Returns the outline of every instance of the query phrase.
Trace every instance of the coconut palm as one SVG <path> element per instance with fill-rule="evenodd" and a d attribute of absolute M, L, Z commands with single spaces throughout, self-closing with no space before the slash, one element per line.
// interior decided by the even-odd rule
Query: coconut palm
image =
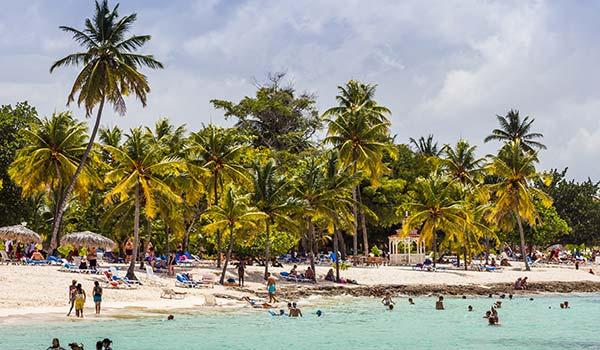
<path fill-rule="evenodd" d="M 441 162 L 441 164 L 445 172 L 453 179 L 464 185 L 470 184 L 474 184 L 483 177 L 482 167 L 485 161 L 485 158 L 477 158 L 475 154 L 476 146 L 472 146 L 465 140 L 459 140 L 454 148 L 447 145 L 442 150 L 445 155 Z"/>
<path fill-rule="evenodd" d="M 111 11 L 106 0 L 96 3 L 94 16 L 85 20 L 85 29 L 81 30 L 62 25 L 60 29 L 72 35 L 74 40 L 83 47 L 84 51 L 70 54 L 54 63 L 50 69 L 50 73 L 58 68 L 66 66 L 84 66 L 76 78 L 67 100 L 67 106 L 76 99 L 78 106 L 83 106 L 88 117 L 92 114 L 93 109 L 97 107 L 96 118 L 87 146 L 58 206 L 58 214 L 54 219 L 58 222 L 54 225 L 53 238 L 61 222 L 65 205 L 90 154 L 99 127 L 104 105 L 107 101 L 119 114 L 124 115 L 126 111 L 124 96 L 135 95 L 145 107 L 150 88 L 146 76 L 137 70 L 142 67 L 154 69 L 164 68 L 162 64 L 150 55 L 142 55 L 135 52 L 152 38 L 148 35 L 135 35 L 126 37 L 137 17 L 136 13 L 120 18 L 118 12 L 118 3 Z M 55 248 L 56 242 L 50 247 Z"/>
<path fill-rule="evenodd" d="M 249 205 L 251 195 L 248 194 L 244 195 L 239 194 L 233 186 L 228 186 L 225 191 L 224 196 L 218 205 L 211 206 L 204 216 L 212 222 L 204 227 L 206 231 L 211 232 L 221 231 L 229 234 L 229 242 L 226 257 L 223 266 L 220 283 L 224 283 L 226 271 L 235 243 L 235 238 L 236 234 L 249 230 L 257 230 L 260 222 L 269 218 L 268 215 Z"/>
<path fill-rule="evenodd" d="M 468 224 L 469 213 L 465 208 L 463 201 L 457 200 L 455 195 L 456 189 L 456 182 L 445 176 L 435 173 L 426 178 L 418 178 L 411 193 L 411 201 L 401 210 L 408 210 L 410 214 L 406 219 L 403 226 L 403 233 L 408 234 L 413 228 L 419 228 L 420 238 L 427 245 L 431 244 L 433 255 L 433 261 L 435 267 L 437 244 L 437 238 L 438 232 L 443 232 L 447 240 L 460 240 L 465 228 Z"/>
<path fill-rule="evenodd" d="M 338 215 L 337 210 L 340 206 L 345 205 L 351 206 L 356 203 L 349 197 L 348 193 L 350 189 L 356 186 L 358 175 L 353 175 L 336 177 L 334 181 L 327 176 L 327 168 L 325 164 L 315 157 L 311 157 L 302 163 L 299 174 L 295 179 L 294 187 L 295 197 L 299 199 L 301 218 L 306 224 L 307 234 L 307 239 L 309 246 L 308 253 L 311 266 L 314 272 L 315 265 L 314 260 L 317 242 L 315 232 L 315 223 L 320 220 L 328 224 Z"/>
<path fill-rule="evenodd" d="M 54 204 L 54 215 L 56 219 L 59 205 L 64 195 L 66 185 L 76 170 L 80 158 L 86 149 L 87 139 L 86 124 L 73 119 L 69 112 L 54 113 L 51 118 L 40 119 L 22 131 L 26 146 L 19 150 L 14 161 L 10 166 L 8 172 L 14 182 L 22 188 L 22 196 L 30 197 L 40 193 L 52 194 L 52 200 Z M 89 186 L 97 180 L 92 168 L 88 163 L 74 185 L 74 189 L 77 193 L 84 196 L 88 193 Z M 59 229 L 53 227 L 50 246 L 56 246 Z M 58 225 L 58 221 L 54 220 L 52 225 Z M 92 154 L 92 159 L 96 162 L 96 157 Z"/>
<path fill-rule="evenodd" d="M 344 87 L 338 86 L 340 93 L 337 98 L 339 106 L 328 109 L 324 114 L 329 124 L 328 134 L 325 141 L 338 149 L 343 166 L 351 166 L 353 175 L 362 170 L 370 177 L 372 182 L 376 185 L 380 177 L 388 171 L 383 161 L 384 153 L 394 153 L 386 142 L 389 132 L 389 121 L 387 117 L 391 112 L 385 107 L 379 105 L 373 99 L 376 86 L 362 83 L 352 80 Z M 363 244 L 365 256 L 369 251 L 369 247 L 364 208 L 357 204 L 361 202 L 359 185 L 352 190 L 355 205 L 354 209 L 355 217 L 355 223 L 353 248 L 354 254 L 358 255 L 358 222 L 362 222 Z"/>
<path fill-rule="evenodd" d="M 267 279 L 270 259 L 271 227 L 276 224 L 284 224 L 293 225 L 293 220 L 288 216 L 289 212 L 297 206 L 295 199 L 290 197 L 290 193 L 291 185 L 290 181 L 283 176 L 277 174 L 277 166 L 274 159 L 270 159 L 266 163 L 262 164 L 258 162 L 253 162 L 251 175 L 254 189 L 252 197 L 252 201 L 261 212 L 265 213 L 268 217 L 265 221 L 266 238 L 265 249 L 265 271 L 264 275 Z"/>
<path fill-rule="evenodd" d="M 534 202 L 537 198 L 544 206 L 551 206 L 552 200 L 548 195 L 533 186 L 533 182 L 541 177 L 536 171 L 535 166 L 538 160 L 536 153 L 524 152 L 519 140 L 508 142 L 505 147 L 501 149 L 498 155 L 493 157 L 487 168 L 489 174 L 496 177 L 496 183 L 490 184 L 489 188 L 493 196 L 493 206 L 488 215 L 489 220 L 496 223 L 499 228 L 506 231 L 512 231 L 515 226 L 515 220 L 518 227 L 520 236 L 521 253 L 525 264 L 526 270 L 530 271 L 530 267 L 526 258 L 525 241 L 522 221 L 526 222 L 532 227 L 536 226 L 539 216 Z"/>
<path fill-rule="evenodd" d="M 219 190 L 224 188 L 224 184 L 245 182 L 248 178 L 246 170 L 241 163 L 241 157 L 244 151 L 248 146 L 245 138 L 240 137 L 239 133 L 234 129 L 227 129 L 218 127 L 213 125 L 209 125 L 199 132 L 192 133 L 189 139 L 189 147 L 190 157 L 188 161 L 192 167 L 201 167 L 208 170 L 210 173 L 209 181 L 207 190 L 212 193 L 212 205 L 218 205 L 219 201 Z M 220 267 L 221 263 L 221 233 L 217 229 L 216 233 L 217 255 L 217 266 Z"/>
<path fill-rule="evenodd" d="M 438 148 L 438 143 L 434 141 L 434 136 L 430 133 L 426 138 L 422 136 L 417 140 L 411 137 L 408 142 L 415 148 L 416 153 L 428 158 L 431 157 L 438 157 L 442 154 L 442 150 Z"/>
<path fill-rule="evenodd" d="M 123 202 L 134 201 L 134 239 L 133 256 L 137 257 L 139 242 L 139 229 L 141 204 L 144 203 L 145 214 L 149 220 L 156 215 L 159 199 L 165 199 L 175 203 L 181 202 L 181 198 L 177 195 L 169 185 L 167 179 L 170 177 L 179 176 L 185 168 L 183 162 L 177 158 L 165 157 L 161 154 L 161 149 L 148 142 L 140 128 L 134 128 L 126 136 L 126 140 L 121 148 L 109 146 L 104 146 L 114 160 L 113 167 L 106 175 L 105 181 L 115 186 L 106 194 L 105 203 L 110 204 L 120 202 L 125 209 Z M 131 261 L 127 274 L 128 278 L 135 279 L 134 269 L 136 258 Z"/>
<path fill-rule="evenodd" d="M 531 133 L 531 127 L 535 119 L 528 116 L 522 119 L 521 118 L 518 110 L 510 110 L 505 117 L 497 115 L 497 118 L 500 125 L 500 129 L 494 129 L 491 134 L 484 139 L 484 142 L 495 141 L 500 141 L 506 143 L 513 141 L 519 141 L 522 149 L 528 152 L 533 152 L 537 149 L 546 149 L 546 146 L 537 140 L 543 138 L 543 134 L 539 133 Z"/>

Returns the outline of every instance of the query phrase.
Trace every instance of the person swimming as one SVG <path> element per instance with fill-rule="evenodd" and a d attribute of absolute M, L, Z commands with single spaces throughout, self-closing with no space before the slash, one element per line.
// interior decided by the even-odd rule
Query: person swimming
<path fill-rule="evenodd" d="M 415 304 L 412 298 L 408 298 L 408 301 L 410 305 L 414 305 Z"/>
<path fill-rule="evenodd" d="M 385 297 L 381 300 L 381 303 L 385 306 L 387 306 L 395 304 L 395 303 L 392 298 L 390 293 L 387 293 Z"/>
<path fill-rule="evenodd" d="M 174 320 L 174 316 L 173 315 L 169 315 L 167 318 L 167 320 Z"/>
<path fill-rule="evenodd" d="M 468 308 L 468 312 L 472 312 L 473 310 L 473 309 L 472 305 L 469 305 Z"/>
<path fill-rule="evenodd" d="M 388 307 L 388 308 L 391 312 L 394 308 L 394 304 L 389 304 Z"/>
<path fill-rule="evenodd" d="M 439 296 L 438 301 L 437 301 L 435 306 L 436 310 L 444 310 L 444 304 L 443 302 L 444 298 L 443 296 Z"/>
<path fill-rule="evenodd" d="M 317 317 L 321 317 L 322 315 L 323 314 L 321 310 L 317 310 L 316 313 Z"/>

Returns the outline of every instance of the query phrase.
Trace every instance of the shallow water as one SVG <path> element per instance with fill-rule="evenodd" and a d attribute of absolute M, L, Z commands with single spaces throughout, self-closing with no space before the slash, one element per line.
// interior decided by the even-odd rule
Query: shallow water
<path fill-rule="evenodd" d="M 393 311 L 386 311 L 377 299 L 350 299 L 346 298 L 323 300 L 319 303 L 324 314 L 320 319 L 315 316 L 316 306 L 303 307 L 304 318 L 271 317 L 264 310 L 254 310 L 192 315 L 176 315 L 175 321 L 153 318 L 91 322 L 74 322 L 70 321 L 23 325 L 0 325 L 0 349 L 46 349 L 52 337 L 58 337 L 64 346 L 71 341 L 83 342 L 86 349 L 94 349 L 95 342 L 105 337 L 112 338 L 114 350 L 153 349 L 280 349 L 291 348 L 295 350 L 332 348 L 339 349 L 455 349 L 600 349 L 600 334 L 598 330 L 600 319 L 600 296 L 569 296 L 571 309 L 560 310 L 559 305 L 566 297 L 547 296 L 529 301 L 527 296 L 512 300 L 504 299 L 499 313 L 501 326 L 489 326 L 482 316 L 495 299 L 483 298 L 456 299 L 447 297 L 444 311 L 434 311 L 435 298 L 415 298 L 416 305 L 409 306 L 405 298 L 396 298 L 397 306 Z M 474 306 L 475 312 L 466 312 L 468 304 Z"/>

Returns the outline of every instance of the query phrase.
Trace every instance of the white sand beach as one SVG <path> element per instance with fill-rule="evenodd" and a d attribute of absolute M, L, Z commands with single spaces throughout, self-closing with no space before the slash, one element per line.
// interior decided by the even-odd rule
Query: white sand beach
<path fill-rule="evenodd" d="M 243 296 L 255 297 L 264 294 L 265 287 L 262 277 L 263 267 L 247 266 L 246 288 L 219 286 L 192 289 L 176 287 L 174 278 L 158 275 L 164 281 L 164 287 L 156 286 L 146 283 L 139 288 L 130 290 L 114 289 L 105 289 L 102 303 L 103 311 L 99 318 L 124 317 L 217 309 L 221 310 L 231 308 L 250 307 L 247 303 L 240 300 Z M 59 267 L 0 265 L 0 323 L 29 319 L 64 318 L 68 310 L 67 291 L 72 279 L 77 279 L 83 286 L 88 295 L 85 311 L 87 319 L 95 319 L 92 300 L 90 296 L 94 279 L 94 275 L 68 273 L 57 271 Z M 517 277 L 528 276 L 530 282 L 580 282 L 587 281 L 600 283 L 600 276 L 589 274 L 589 266 L 576 270 L 568 266 L 536 268 L 529 272 L 522 271 L 520 267 L 510 267 L 501 272 L 482 272 L 458 270 L 439 270 L 435 272 L 415 271 L 408 267 L 385 266 L 381 267 L 354 267 L 342 272 L 343 277 L 356 280 L 362 285 L 370 286 L 381 285 L 409 285 L 413 286 L 442 285 L 476 285 L 483 286 L 496 283 L 512 283 Z M 163 288 L 171 288 L 177 291 L 187 293 L 182 300 L 160 298 Z M 193 275 L 204 273 L 219 273 L 216 268 L 196 268 L 188 271 Z M 277 279 L 280 291 L 298 284 Z M 319 266 L 316 271 L 321 278 L 326 274 L 329 267 Z M 276 275 L 282 271 L 288 271 L 291 265 L 284 268 L 271 268 Z M 332 286 L 331 282 L 319 281 L 319 286 Z M 145 273 L 137 272 L 142 282 L 146 281 Z M 237 277 L 231 268 L 232 277 Z M 598 268 L 594 267 L 596 273 L 600 272 Z M 350 289 L 354 286 L 344 285 Z M 306 267 L 300 266 L 301 271 Z"/>

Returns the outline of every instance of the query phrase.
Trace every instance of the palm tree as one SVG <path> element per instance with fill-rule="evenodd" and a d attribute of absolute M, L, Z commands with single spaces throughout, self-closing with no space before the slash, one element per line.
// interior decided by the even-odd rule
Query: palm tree
<path fill-rule="evenodd" d="M 268 278 L 268 267 L 270 260 L 270 240 L 271 229 L 274 224 L 288 224 L 293 225 L 293 220 L 287 215 L 297 204 L 294 198 L 288 196 L 292 185 L 285 177 L 277 174 L 277 166 L 274 159 L 270 159 L 264 164 L 255 161 L 252 166 L 253 172 L 251 172 L 254 191 L 252 197 L 252 201 L 261 212 L 265 213 L 268 217 L 265 222 L 266 235 L 265 254 L 265 270 L 264 277 Z"/>
<path fill-rule="evenodd" d="M 209 126 L 198 132 L 192 133 L 189 140 L 190 144 L 189 146 L 190 156 L 189 162 L 192 166 L 201 167 L 208 170 L 210 173 L 208 190 L 213 193 L 213 200 L 212 205 L 217 206 L 219 202 L 219 191 L 226 183 L 238 183 L 247 181 L 247 174 L 246 170 L 241 163 L 241 156 L 248 145 L 245 139 L 240 137 L 236 129 L 225 129 L 210 124 Z M 217 267 L 221 267 L 221 233 L 217 229 L 216 233 L 217 253 Z"/>
<path fill-rule="evenodd" d="M 348 197 L 348 190 L 356 186 L 358 175 L 353 175 L 336 177 L 334 182 L 327 175 L 327 168 L 325 164 L 314 156 L 303 162 L 299 174 L 296 179 L 294 186 L 295 197 L 299 199 L 301 217 L 306 223 L 309 258 L 311 266 L 314 272 L 315 265 L 314 260 L 317 242 L 315 232 L 315 223 L 320 220 L 330 223 L 335 222 L 335 218 L 340 214 L 336 211 L 343 205 L 351 206 L 356 203 Z"/>
<path fill-rule="evenodd" d="M 10 166 L 8 172 L 14 182 L 22 188 L 22 196 L 29 197 L 41 193 L 53 193 L 54 213 L 54 218 L 56 218 L 59 205 L 64 196 L 65 186 L 74 173 L 80 158 L 84 152 L 87 142 L 86 125 L 73 119 L 69 112 L 54 113 L 50 119 L 38 120 L 22 131 L 26 146 L 19 150 L 14 161 Z M 90 164 L 83 169 L 82 173 L 74 184 L 74 188 L 77 193 L 84 196 L 88 193 L 88 189 L 91 184 L 98 181 Z M 55 246 L 59 229 L 57 220 L 53 220 L 53 224 L 51 240 Z M 91 158 L 97 165 L 95 153 Z"/>
<path fill-rule="evenodd" d="M 406 219 L 403 226 L 403 233 L 408 234 L 413 228 L 419 228 L 420 238 L 426 244 L 431 244 L 433 252 L 433 261 L 435 267 L 437 244 L 437 238 L 438 232 L 443 232 L 448 240 L 453 240 L 460 239 L 463 233 L 464 228 L 468 225 L 468 220 L 469 214 L 462 201 L 455 199 L 456 183 L 447 177 L 435 173 L 426 178 L 418 178 L 415 184 L 414 191 L 411 192 L 411 202 L 406 205 L 402 210 L 408 210 L 410 214 Z"/>
<path fill-rule="evenodd" d="M 229 242 L 227 252 L 220 279 L 220 283 L 223 285 L 228 264 L 230 260 L 235 242 L 235 236 L 237 233 L 249 230 L 256 230 L 258 222 L 268 219 L 268 215 L 249 205 L 250 195 L 241 195 L 230 185 L 225 191 L 225 195 L 222 199 L 219 205 L 213 205 L 204 215 L 212 222 L 205 227 L 205 230 L 211 232 L 221 231 L 229 233 Z"/>
<path fill-rule="evenodd" d="M 533 227 L 535 226 L 539 217 L 535 204 L 536 199 L 546 206 L 550 206 L 552 202 L 551 198 L 546 194 L 532 185 L 534 181 L 540 177 L 535 168 L 537 161 L 537 153 L 524 152 L 519 140 L 508 142 L 505 147 L 501 149 L 498 155 L 493 157 L 491 162 L 487 168 L 489 174 L 496 177 L 496 183 L 490 184 L 489 188 L 493 196 L 493 206 L 488 216 L 491 222 L 496 222 L 499 228 L 508 231 L 512 231 L 517 223 L 520 236 L 521 252 L 527 272 L 530 268 L 526 257 L 524 232 L 522 224 L 523 220 Z"/>
<path fill-rule="evenodd" d="M 324 142 L 331 144 L 339 150 L 340 158 L 344 166 L 352 166 L 354 176 L 358 171 L 363 170 L 370 176 L 372 182 L 376 185 L 380 177 L 389 170 L 383 162 L 384 152 L 392 153 L 392 149 L 386 143 L 390 123 L 386 116 L 391 113 L 389 109 L 379 105 L 373 99 L 376 86 L 351 80 L 344 87 L 338 86 L 340 93 L 336 98 L 340 105 L 327 110 L 324 114 L 329 124 L 328 135 Z M 352 191 L 355 204 L 353 211 L 355 216 L 354 239 L 353 245 L 354 255 L 358 255 L 358 222 L 362 222 L 363 242 L 365 255 L 369 253 L 369 248 L 364 209 L 361 204 L 360 189 L 358 184 Z"/>
<path fill-rule="evenodd" d="M 69 198 L 79 176 L 91 151 L 99 126 L 105 101 L 112 105 L 117 113 L 124 115 L 126 111 L 124 96 L 133 94 L 141 101 L 142 105 L 146 105 L 147 94 L 150 90 L 146 76 L 137 70 L 141 67 L 147 67 L 153 69 L 163 68 L 162 64 L 150 55 L 142 55 L 135 52 L 152 38 L 148 35 L 136 35 L 125 38 L 137 17 L 135 13 L 119 19 L 118 4 L 111 10 L 107 1 L 103 0 L 100 4 L 97 0 L 94 17 L 85 20 L 85 29 L 81 30 L 62 25 L 60 29 L 73 35 L 73 39 L 84 48 L 84 51 L 71 54 L 55 62 L 50 69 L 50 73 L 59 67 L 75 65 L 83 67 L 75 80 L 67 101 L 67 105 L 74 101 L 77 94 L 77 104 L 85 108 L 88 117 L 92 114 L 93 109 L 97 106 L 96 119 L 87 146 L 58 206 L 58 210 L 52 236 L 55 237 L 61 222 L 66 202 Z M 56 248 L 56 241 L 52 241 L 51 248 Z"/>
<path fill-rule="evenodd" d="M 421 155 L 427 158 L 432 157 L 438 157 L 442 154 L 442 150 L 438 148 L 438 143 L 434 141 L 434 136 L 430 133 L 426 139 L 422 136 L 417 140 L 411 137 L 409 140 L 410 144 L 414 146 L 416 153 Z"/>
<path fill-rule="evenodd" d="M 105 203 L 110 204 L 115 201 L 120 202 L 134 201 L 134 238 L 133 257 L 127 272 L 127 278 L 135 279 L 135 262 L 138 254 L 139 238 L 140 208 L 143 201 L 146 216 L 149 220 L 156 215 L 158 199 L 165 199 L 177 204 L 182 200 L 167 183 L 166 178 L 180 175 L 185 168 L 183 162 L 176 158 L 163 157 L 159 148 L 147 142 L 143 132 L 139 127 L 130 131 L 122 148 L 103 146 L 111 155 L 114 160 L 113 167 L 106 175 L 105 182 L 114 184 L 113 188 L 106 194 Z"/>
<path fill-rule="evenodd" d="M 464 140 L 459 140 L 454 148 L 447 145 L 443 148 L 442 152 L 445 153 L 445 158 L 441 160 L 441 164 L 446 173 L 453 179 L 464 185 L 470 184 L 474 184 L 480 180 L 483 176 L 482 167 L 485 160 L 484 158 L 477 158 L 475 154 L 476 146 L 470 146 L 468 142 Z"/>
<path fill-rule="evenodd" d="M 494 129 L 491 134 L 484 139 L 484 142 L 495 141 L 500 141 L 506 143 L 513 141 L 519 141 L 523 150 L 534 153 L 535 149 L 546 149 L 546 146 L 540 142 L 535 140 L 543 138 L 543 134 L 539 133 L 531 133 L 531 127 L 535 119 L 527 116 L 521 120 L 518 110 L 510 110 L 505 117 L 498 115 L 496 116 L 500 125 L 500 129 Z"/>

